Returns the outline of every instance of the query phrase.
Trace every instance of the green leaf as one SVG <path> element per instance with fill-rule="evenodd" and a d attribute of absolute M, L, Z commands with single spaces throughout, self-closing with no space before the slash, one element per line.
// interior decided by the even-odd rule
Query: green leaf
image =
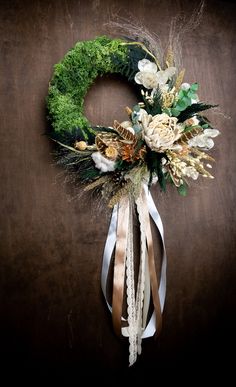
<path fill-rule="evenodd" d="M 198 97 L 196 93 L 190 90 L 188 94 L 188 97 L 191 99 L 195 99 L 195 101 Z"/>
<path fill-rule="evenodd" d="M 178 94 L 179 99 L 181 99 L 186 95 L 185 91 L 181 89 Z"/>
<path fill-rule="evenodd" d="M 172 108 L 171 111 L 171 112 L 174 117 L 178 117 L 180 115 L 180 111 L 176 108 Z"/>
<path fill-rule="evenodd" d="M 182 112 L 180 111 L 184 111 L 187 107 L 188 106 L 184 100 L 179 100 L 177 103 L 176 107 L 175 107 L 178 111 Z"/>
<path fill-rule="evenodd" d="M 197 91 L 199 87 L 198 83 L 194 83 L 190 86 L 190 90 L 195 91 Z"/>
<path fill-rule="evenodd" d="M 187 185 L 184 183 L 177 188 L 178 192 L 181 196 L 186 196 L 187 194 Z"/>
<path fill-rule="evenodd" d="M 208 128 L 210 126 L 207 124 L 203 124 L 202 127 L 204 129 Z"/>
<path fill-rule="evenodd" d="M 186 107 L 190 105 L 191 105 L 191 98 L 189 97 L 185 97 L 181 100 L 185 103 Z"/>
<path fill-rule="evenodd" d="M 163 110 L 162 108 L 162 112 L 168 114 L 166 115 L 171 116 L 172 115 L 172 111 L 171 110 L 173 109 L 168 108 L 164 108 Z"/>

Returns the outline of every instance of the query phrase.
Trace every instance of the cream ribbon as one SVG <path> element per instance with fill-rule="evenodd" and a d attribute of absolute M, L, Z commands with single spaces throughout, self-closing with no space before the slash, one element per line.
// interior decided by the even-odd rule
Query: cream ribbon
<path fill-rule="evenodd" d="M 147 186 L 143 185 L 142 194 L 135 203 L 141 212 L 140 221 L 145 223 L 144 227 L 145 229 L 148 258 L 145 262 L 145 282 L 142 321 L 142 328 L 141 339 L 153 336 L 155 333 L 159 333 L 161 328 L 161 313 L 163 312 L 166 292 L 166 271 L 167 261 L 164 237 L 163 225 L 159 214 Z M 114 207 L 112 214 L 104 251 L 101 278 L 101 283 L 102 289 L 108 308 L 112 312 L 114 329 L 118 336 L 121 331 L 123 336 L 129 336 L 129 332 L 128 327 L 121 328 L 122 321 L 128 321 L 122 317 L 122 311 L 123 297 L 125 282 L 125 264 L 127 252 L 129 221 L 130 215 L 129 200 L 126 196 L 119 204 Z M 150 217 L 152 218 L 161 237 L 163 252 L 161 266 L 160 283 L 158 283 L 155 267 L 153 245 L 150 222 Z M 112 255 L 115 248 L 115 256 L 114 269 L 112 306 L 108 303 L 106 292 L 108 274 Z M 149 282 L 150 280 L 154 310 L 147 326 L 146 324 L 150 298 L 150 287 Z"/>

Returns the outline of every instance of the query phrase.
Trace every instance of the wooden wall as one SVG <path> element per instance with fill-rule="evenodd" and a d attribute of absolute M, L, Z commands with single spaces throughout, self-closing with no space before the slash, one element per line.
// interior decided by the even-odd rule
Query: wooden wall
<path fill-rule="evenodd" d="M 83 373 L 89 378 L 107 372 L 115 375 L 111 382 L 130 376 L 140 381 L 146 371 L 146 377 L 153 375 L 157 383 L 161 375 L 179 377 L 190 371 L 195 378 L 206 369 L 211 376 L 217 376 L 224 370 L 226 378 L 231 369 L 229 351 L 233 345 L 235 326 L 235 243 L 236 239 L 235 202 L 236 185 L 235 172 L 236 156 L 235 111 L 236 89 L 235 85 L 236 37 L 235 23 L 236 7 L 231 1 L 207 1 L 201 24 L 186 36 L 183 46 L 184 64 L 186 68 L 186 81 L 200 83 L 200 95 L 202 100 L 219 104 L 222 112 L 232 119 L 212 113 L 208 115 L 221 132 L 213 152 L 216 162 L 213 172 L 215 180 L 198 179 L 198 183 L 191 184 L 187 198 L 181 198 L 171 186 L 165 195 L 155 188 L 153 194 L 164 223 L 168 260 L 168 278 L 163 330 L 159 340 L 148 339 L 143 344 L 143 354 L 132 369 L 128 369 L 128 342 L 116 338 L 112 329 L 111 318 L 106 308 L 100 289 L 100 274 L 102 254 L 109 221 L 106 215 L 95 218 L 89 202 L 70 199 L 70 189 L 60 177 L 61 170 L 53 164 L 52 152 L 53 146 L 44 134 L 47 127 L 45 99 L 53 67 L 78 40 L 92 39 L 98 35 L 107 33 L 103 24 L 115 10 L 123 16 L 131 14 L 164 39 L 168 31 L 171 18 L 183 10 L 188 18 L 198 1 L 114 0 L 46 0 L 0 0 L 0 99 L 0 188 L 0 254 L 1 258 L 0 271 L 0 350 L 5 360 L 2 364 L 9 378 L 14 376 L 32 381 L 49 379 L 78 384 Z M 128 84 L 112 77 L 97 82 L 88 93 L 86 100 L 86 113 L 93 123 L 110 125 L 114 118 L 120 120 L 126 117 L 122 107 L 136 103 L 135 95 Z"/>

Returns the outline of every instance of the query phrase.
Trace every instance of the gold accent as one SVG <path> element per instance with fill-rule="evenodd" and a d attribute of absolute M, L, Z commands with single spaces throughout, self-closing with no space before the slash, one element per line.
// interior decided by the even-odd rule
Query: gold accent
<path fill-rule="evenodd" d="M 105 149 L 105 156 L 110 159 L 113 160 L 115 160 L 116 159 L 118 155 L 118 151 L 117 150 L 114 146 L 111 145 L 109 146 Z"/>
<path fill-rule="evenodd" d="M 106 176 L 101 176 L 101 177 L 97 179 L 93 182 L 87 185 L 84 189 L 84 191 L 88 191 L 93 189 L 100 185 L 104 184 L 108 179 L 108 177 Z"/>
<path fill-rule="evenodd" d="M 167 67 L 172 67 L 174 64 L 174 54 L 172 48 L 169 46 L 167 50 L 165 64 L 166 62 Z"/>
<path fill-rule="evenodd" d="M 173 93 L 164 92 L 163 94 L 162 92 L 162 107 L 164 108 L 168 108 L 172 106 L 175 99 L 175 97 Z"/>
<path fill-rule="evenodd" d="M 191 148 L 191 153 L 196 154 L 198 157 L 198 159 L 205 159 L 210 161 L 215 162 L 215 159 L 204 152 L 201 151 L 194 147 Z"/>
<path fill-rule="evenodd" d="M 196 127 L 191 130 L 188 131 L 183 133 L 182 134 L 180 138 L 177 142 L 181 144 L 186 144 L 188 140 L 189 140 L 196 136 L 203 131 L 202 127 L 198 126 L 200 127 Z"/>
<path fill-rule="evenodd" d="M 108 205 L 109 208 L 113 208 L 121 199 L 122 197 L 126 196 L 130 192 L 131 184 L 132 184 L 131 182 L 127 182 L 125 186 L 117 191 L 112 197 L 109 202 Z"/>
<path fill-rule="evenodd" d="M 132 111 L 128 106 L 127 106 L 125 109 L 125 110 L 129 117 L 130 115 L 131 117 Z"/>
<path fill-rule="evenodd" d="M 127 129 L 122 126 L 118 121 L 114 120 L 114 122 L 113 127 L 116 131 L 122 138 L 123 139 L 129 143 L 134 143 L 136 139 L 136 136 Z"/>
<path fill-rule="evenodd" d="M 76 150 L 77 149 L 81 151 L 83 151 L 87 149 L 87 145 L 85 141 L 76 141 L 74 146 Z"/>
<path fill-rule="evenodd" d="M 105 154 L 107 147 L 112 146 L 112 147 L 117 149 L 118 152 L 120 145 L 119 140 L 119 136 L 113 133 L 103 132 L 101 132 L 97 134 L 95 140 L 96 146 L 98 151 L 105 156 Z"/>
<path fill-rule="evenodd" d="M 181 85 L 183 81 L 185 73 L 185 69 L 182 69 L 176 79 L 175 86 L 175 90 L 178 91 L 179 91 Z"/>

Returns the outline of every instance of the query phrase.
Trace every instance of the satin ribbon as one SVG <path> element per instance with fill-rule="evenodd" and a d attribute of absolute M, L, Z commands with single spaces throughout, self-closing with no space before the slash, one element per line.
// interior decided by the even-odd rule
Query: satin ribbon
<path fill-rule="evenodd" d="M 162 316 L 159 296 L 158 287 L 158 282 L 156 270 L 155 265 L 154 253 L 154 249 L 152 235 L 150 220 L 149 211 L 147 201 L 147 197 L 144 188 L 141 194 L 142 197 L 141 204 L 143 208 L 144 219 L 143 220 L 145 228 L 146 235 L 146 239 L 148 251 L 148 263 L 150 278 L 151 289 L 155 315 L 156 333 L 159 334 L 161 330 L 162 322 Z"/>
<path fill-rule="evenodd" d="M 104 250 L 101 278 L 101 283 L 102 289 L 107 305 L 113 316 L 113 323 L 116 333 L 120 335 L 121 325 L 121 321 L 127 321 L 121 316 L 122 312 L 125 266 L 125 253 L 127 242 L 129 207 L 127 202 L 128 198 L 125 198 L 120 204 L 115 206 L 113 210 L 107 237 Z M 154 306 L 154 310 L 150 319 L 142 334 L 142 339 L 150 337 L 159 332 L 161 328 L 161 313 L 163 312 L 166 292 L 166 274 L 167 260 L 165 247 L 163 225 L 160 216 L 148 188 L 145 184 L 143 187 L 142 200 L 145 210 L 145 215 L 147 227 L 146 232 L 149 261 L 149 268 L 153 302 Z M 161 237 L 162 247 L 162 258 L 160 280 L 159 287 L 156 275 L 150 223 L 149 215 L 151 216 Z M 116 249 L 114 269 L 113 292 L 113 309 L 107 299 L 106 291 L 108 274 L 115 245 Z M 122 328 L 122 336 L 128 336 L 128 328 Z M 148 303 L 144 296 L 144 306 L 147 310 Z M 147 266 L 144 273 L 147 277 Z M 124 231 L 126 227 L 127 232 Z M 120 237 L 122 241 L 119 242 Z"/>

